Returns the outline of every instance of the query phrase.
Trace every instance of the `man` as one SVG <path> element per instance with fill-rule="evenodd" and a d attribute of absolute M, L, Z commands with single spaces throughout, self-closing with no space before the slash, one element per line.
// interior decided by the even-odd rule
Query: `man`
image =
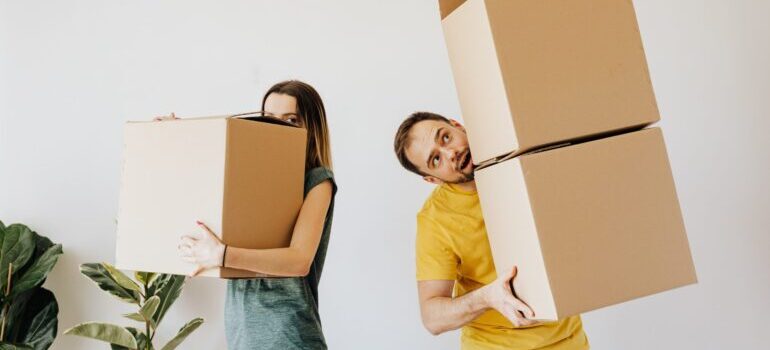
<path fill-rule="evenodd" d="M 588 349 L 589 345 L 579 315 L 555 322 L 539 323 L 531 320 L 538 316 L 524 303 L 513 295 L 510 282 L 516 275 L 516 266 L 499 266 L 500 276 L 496 275 L 474 180 L 474 167 L 464 128 L 458 122 L 433 113 L 417 112 L 408 117 L 401 125 L 396 133 L 394 148 L 400 163 L 408 170 L 421 176 L 424 180 L 437 186 L 417 215 L 417 229 L 416 250 L 418 291 L 423 325 L 434 335 L 462 327 L 461 345 L 463 350 L 490 349 Z"/>

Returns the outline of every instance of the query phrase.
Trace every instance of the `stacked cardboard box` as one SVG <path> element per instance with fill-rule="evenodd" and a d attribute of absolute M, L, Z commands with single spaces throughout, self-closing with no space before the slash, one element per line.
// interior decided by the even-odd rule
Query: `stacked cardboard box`
<path fill-rule="evenodd" d="M 288 246 L 295 221 L 302 203 L 306 137 L 306 130 L 283 124 L 272 118 L 237 118 L 227 117 L 193 118 L 159 122 L 128 122 L 124 130 L 124 160 L 118 218 L 116 250 L 116 266 L 121 269 L 189 275 L 196 267 L 181 260 L 177 247 L 181 235 L 201 231 L 195 220 L 202 220 L 228 245 L 247 248 L 275 248 Z M 231 269 L 216 269 L 205 272 L 204 276 L 231 278 L 257 276 L 253 272 Z"/>
<path fill-rule="evenodd" d="M 660 119 L 631 0 L 439 0 L 444 34 L 470 145 L 477 168 L 476 181 L 497 271 L 505 271 L 516 265 L 519 273 L 513 284 L 518 296 L 534 309 L 537 319 L 557 319 L 697 282 L 661 130 L 646 127 Z"/>

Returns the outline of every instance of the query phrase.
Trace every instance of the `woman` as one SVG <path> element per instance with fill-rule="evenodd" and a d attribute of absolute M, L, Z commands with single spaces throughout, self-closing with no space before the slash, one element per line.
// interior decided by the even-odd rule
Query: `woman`
<path fill-rule="evenodd" d="M 328 246 L 336 190 L 332 170 L 328 131 L 323 103 L 318 93 L 310 85 L 294 80 L 279 83 L 270 88 L 263 97 L 262 108 L 265 114 L 307 129 L 308 138 L 305 166 L 305 198 L 297 218 L 289 247 L 273 249 L 249 249 L 227 246 L 200 220 L 201 235 L 183 235 L 178 248 L 183 259 L 198 265 L 196 274 L 211 268 L 224 267 L 248 270 L 271 277 L 229 280 L 225 308 L 225 329 L 229 349 L 327 349 L 318 312 L 318 286 Z"/>

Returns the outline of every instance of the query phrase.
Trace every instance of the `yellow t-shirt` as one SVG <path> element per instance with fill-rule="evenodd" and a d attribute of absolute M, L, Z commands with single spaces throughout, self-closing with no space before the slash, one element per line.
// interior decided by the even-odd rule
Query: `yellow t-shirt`
<path fill-rule="evenodd" d="M 452 185 L 444 184 L 435 189 L 418 214 L 417 219 L 416 257 L 417 265 L 417 280 L 455 280 L 453 295 L 459 297 L 492 282 L 497 278 L 477 193 L 464 191 Z M 579 316 L 571 317 L 559 321 L 540 324 L 529 327 L 516 328 L 501 314 L 495 310 L 489 310 L 462 328 L 461 343 L 463 350 L 489 349 L 523 350 L 528 349 L 588 349 L 589 345 Z"/>

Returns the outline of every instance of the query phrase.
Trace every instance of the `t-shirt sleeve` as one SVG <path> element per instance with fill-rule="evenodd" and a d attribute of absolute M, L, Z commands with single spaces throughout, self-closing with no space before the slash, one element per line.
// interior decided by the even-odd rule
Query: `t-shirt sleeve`
<path fill-rule="evenodd" d="M 451 248 L 448 238 L 440 225 L 430 218 L 424 215 L 418 215 L 417 220 L 416 251 L 416 276 L 418 281 L 429 280 L 456 280 L 459 261 L 458 257 Z"/>
<path fill-rule="evenodd" d="M 330 169 L 323 167 L 317 167 L 307 172 L 305 176 L 304 193 L 305 196 L 316 186 L 322 183 L 327 180 L 331 181 L 332 187 L 332 193 L 334 197 L 337 191 L 337 186 L 334 177 L 333 173 Z"/>

